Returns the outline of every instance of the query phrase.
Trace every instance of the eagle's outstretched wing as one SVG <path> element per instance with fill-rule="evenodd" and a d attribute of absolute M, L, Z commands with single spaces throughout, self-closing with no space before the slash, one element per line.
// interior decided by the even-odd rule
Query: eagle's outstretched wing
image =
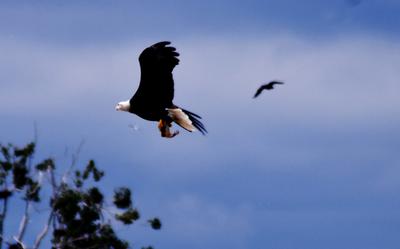
<path fill-rule="evenodd" d="M 179 59 L 177 58 L 179 55 L 174 47 L 168 46 L 171 43 L 167 41 L 163 41 L 155 44 L 143 50 L 139 57 L 140 66 L 141 68 L 141 75 L 140 84 L 138 89 L 130 101 L 140 102 L 141 105 L 145 105 L 151 108 L 165 108 L 171 106 L 174 95 L 174 83 L 172 73 L 175 66 L 179 63 Z"/>

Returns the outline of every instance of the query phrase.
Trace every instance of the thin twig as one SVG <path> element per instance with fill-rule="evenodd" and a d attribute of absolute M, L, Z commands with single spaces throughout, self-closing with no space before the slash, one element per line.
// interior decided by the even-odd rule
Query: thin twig
<path fill-rule="evenodd" d="M 38 130 L 37 123 L 38 122 L 34 121 L 34 138 L 33 143 L 34 141 L 35 145 L 38 143 Z"/>
<path fill-rule="evenodd" d="M 36 122 L 35 120 L 33 126 L 34 130 L 34 135 L 33 140 L 34 148 L 38 147 L 37 146 L 38 140 L 38 131 Z M 27 164 L 29 172 L 31 172 L 31 167 L 34 155 L 35 154 L 31 154 L 28 158 L 28 166 Z"/>
<path fill-rule="evenodd" d="M 66 182 L 67 181 L 63 179 L 68 179 L 77 162 L 78 162 L 79 156 L 85 142 L 85 141 L 83 138 L 78 146 L 77 151 L 72 156 L 72 160 L 71 165 L 67 171 L 65 173 L 62 178 L 62 180 Z"/>
<path fill-rule="evenodd" d="M 25 209 L 24 214 L 20 223 L 19 233 L 18 234 L 16 238 L 17 241 L 22 241 L 23 237 L 25 233 L 30 216 L 29 210 L 31 205 L 29 200 L 27 199 L 25 202 Z"/>
<path fill-rule="evenodd" d="M 53 198 L 55 198 L 58 192 L 58 188 L 59 188 L 57 185 L 54 173 L 54 170 L 50 168 L 49 167 L 48 172 L 50 175 L 50 183 L 52 187 L 53 194 Z"/>
<path fill-rule="evenodd" d="M 8 201 L 8 197 L 5 197 L 3 201 L 2 211 L 0 215 L 0 249 L 2 248 L 3 242 L 4 226 L 4 222 L 7 212 Z M 3 187 L 3 191 L 6 191 L 7 189 L 6 172 L 2 167 L 1 170 L 4 175 Z M 7 162 L 9 160 L 5 154 L 4 157 Z M 0 148 L 4 148 L 3 147 L 0 143 Z"/>
<path fill-rule="evenodd" d="M 24 249 L 26 249 L 26 247 L 21 240 L 20 240 L 16 237 L 14 236 L 13 238 L 19 245 L 20 246 Z"/>
<path fill-rule="evenodd" d="M 0 249 L 2 248 L 3 241 L 4 229 L 4 221 L 7 214 L 8 201 L 8 197 L 6 197 L 3 202 L 3 207 L 2 214 L 0 216 Z"/>
<path fill-rule="evenodd" d="M 30 214 L 29 212 L 31 204 L 31 201 L 27 198 L 25 201 L 25 207 L 24 214 L 20 223 L 19 231 L 17 237 L 16 235 L 16 240 L 21 242 L 25 234 L 28 223 L 30 218 Z M 28 158 L 28 169 L 30 173 L 32 167 L 31 167 L 34 155 L 32 153 Z M 36 147 L 37 139 L 37 127 L 35 122 L 34 124 L 34 140 L 33 142 Z M 36 191 L 36 189 L 35 188 L 32 192 Z M 38 185 L 37 188 L 39 187 Z"/>
<path fill-rule="evenodd" d="M 42 241 L 48 232 L 49 228 L 54 217 L 54 212 L 52 211 L 49 216 L 46 224 L 42 231 L 38 236 L 36 239 L 35 244 L 34 243 L 33 249 L 38 249 Z"/>

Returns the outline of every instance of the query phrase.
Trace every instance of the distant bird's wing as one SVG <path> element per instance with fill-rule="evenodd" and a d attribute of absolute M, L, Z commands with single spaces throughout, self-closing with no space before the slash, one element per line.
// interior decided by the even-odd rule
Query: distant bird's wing
<path fill-rule="evenodd" d="M 179 63 L 179 59 L 177 58 L 179 55 L 174 47 L 168 46 L 171 43 L 167 41 L 163 41 L 155 44 L 143 50 L 139 57 L 139 61 L 141 70 L 141 77 L 139 87 L 131 100 L 132 101 L 140 102 L 140 104 L 148 106 L 148 107 L 161 108 L 172 106 L 172 102 L 174 95 L 174 83 L 172 73 L 175 66 Z"/>
<path fill-rule="evenodd" d="M 273 85 L 278 84 L 285 84 L 283 82 L 277 81 L 272 81 L 267 84 L 271 86 L 271 90 L 273 86 Z"/>
<path fill-rule="evenodd" d="M 266 85 L 263 85 L 259 87 L 256 92 L 253 98 L 255 98 L 259 96 L 265 88 Z"/>

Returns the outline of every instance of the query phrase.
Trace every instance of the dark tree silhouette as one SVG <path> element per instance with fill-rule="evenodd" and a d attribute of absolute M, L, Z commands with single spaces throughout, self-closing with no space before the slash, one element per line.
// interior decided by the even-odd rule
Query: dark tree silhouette
<path fill-rule="evenodd" d="M 115 189 L 112 204 L 107 203 L 99 187 L 94 185 L 99 183 L 105 173 L 97 168 L 95 163 L 92 159 L 83 170 L 77 170 L 71 172 L 77 160 L 73 160 L 72 166 L 60 182 L 56 180 L 55 173 L 56 166 L 53 159 L 49 158 L 33 166 L 33 157 L 35 150 L 35 143 L 29 143 L 24 148 L 19 148 L 11 144 L 5 145 L 0 145 L 0 201 L 2 201 L 2 208 L 0 212 L 0 249 L 5 245 L 10 249 L 23 249 L 28 247 L 24 242 L 24 238 L 30 217 L 30 206 L 34 203 L 41 202 L 40 193 L 46 183 L 52 192 L 50 200 L 50 210 L 42 231 L 36 237 L 35 243 L 28 248 L 39 248 L 46 235 L 51 231 L 52 235 L 51 242 L 52 248 L 63 249 L 77 249 L 81 248 L 90 249 L 122 249 L 129 248 L 129 243 L 118 236 L 112 226 L 111 220 L 115 220 L 127 225 L 132 224 L 140 218 L 140 213 L 132 204 L 130 189 L 125 187 Z M 9 199 L 20 195 L 25 210 L 20 222 L 19 230 L 11 238 L 5 237 L 4 222 L 8 213 Z M 156 230 L 161 229 L 161 222 L 157 217 L 149 220 L 149 226 Z M 48 180 L 45 184 L 38 175 L 46 175 Z M 154 247 L 149 246 L 142 249 L 149 249 Z M 119 211 L 113 213 L 110 209 Z"/>

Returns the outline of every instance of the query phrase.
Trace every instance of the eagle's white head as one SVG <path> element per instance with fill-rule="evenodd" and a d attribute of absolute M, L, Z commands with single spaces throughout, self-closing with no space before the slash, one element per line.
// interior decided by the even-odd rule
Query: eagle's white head
<path fill-rule="evenodd" d="M 117 104 L 115 108 L 117 112 L 118 111 L 124 111 L 128 112 L 130 108 L 130 104 L 128 99 L 127 101 L 122 101 Z"/>

